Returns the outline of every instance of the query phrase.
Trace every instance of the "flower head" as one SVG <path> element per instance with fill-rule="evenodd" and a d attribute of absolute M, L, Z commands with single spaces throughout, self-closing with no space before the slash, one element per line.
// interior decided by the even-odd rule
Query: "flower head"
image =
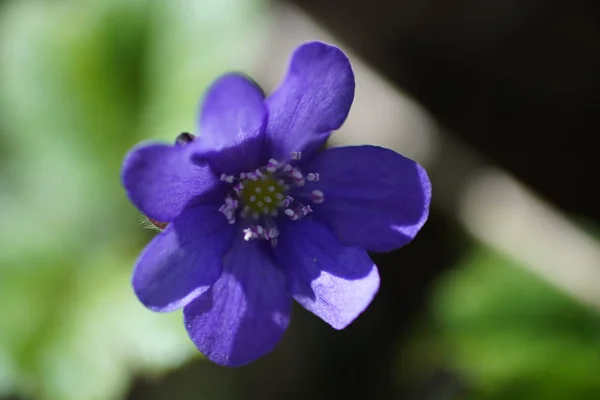
<path fill-rule="evenodd" d="M 311 42 L 298 47 L 292 56 L 288 72 L 280 86 L 268 97 L 250 80 L 240 74 L 228 74 L 217 80 L 208 90 L 198 119 L 199 137 L 183 133 L 174 144 L 143 144 L 136 147 L 125 158 L 122 173 L 123 184 L 132 203 L 152 220 L 167 223 L 166 228 L 149 243 L 137 261 L 132 280 L 135 293 L 145 306 L 154 311 L 170 311 L 183 307 L 185 326 L 196 347 L 211 360 L 221 365 L 236 366 L 251 362 L 274 348 L 289 325 L 292 298 L 336 329 L 345 328 L 368 306 L 379 288 L 379 273 L 366 251 L 386 252 L 401 247 L 413 239 L 427 218 L 431 192 L 430 182 L 424 169 L 416 163 L 388 149 L 372 146 L 341 147 L 322 151 L 329 134 L 340 127 L 348 115 L 354 94 L 354 76 L 348 59 L 338 48 L 318 42 Z"/>

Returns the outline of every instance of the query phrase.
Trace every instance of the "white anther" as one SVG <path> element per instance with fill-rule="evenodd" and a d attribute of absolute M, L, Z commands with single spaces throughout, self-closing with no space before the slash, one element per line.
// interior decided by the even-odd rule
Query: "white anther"
<path fill-rule="evenodd" d="M 249 202 L 254 202 L 256 201 L 256 197 L 255 195 L 251 195 L 249 199 L 251 201 Z"/>
<path fill-rule="evenodd" d="M 318 173 L 309 173 L 306 178 L 307 178 L 307 180 L 312 182 L 316 181 L 320 181 L 319 180 L 320 177 Z"/>
<path fill-rule="evenodd" d="M 264 196 L 264 201 L 267 203 L 271 203 L 272 201 L 271 197 L 267 196 Z"/>
<path fill-rule="evenodd" d="M 287 216 L 291 218 L 292 217 L 296 214 L 295 213 L 292 209 L 288 208 L 283 212 L 287 215 Z"/>
<path fill-rule="evenodd" d="M 259 201 L 255 204 L 259 207 L 261 207 L 265 204 L 261 201 Z"/>
<path fill-rule="evenodd" d="M 222 174 L 221 173 L 220 180 L 229 183 L 233 183 L 234 179 L 234 176 L 230 175 Z"/>
<path fill-rule="evenodd" d="M 322 191 L 318 190 L 313 190 L 311 193 L 311 198 L 314 203 L 319 204 L 323 202 L 324 200 L 324 195 Z"/>
<path fill-rule="evenodd" d="M 303 216 L 305 216 L 312 212 L 313 211 L 309 204 L 306 206 L 302 207 L 301 211 L 302 211 Z"/>
<path fill-rule="evenodd" d="M 240 173 L 240 179 L 242 179 L 242 180 L 246 178 L 246 173 Z"/>
<path fill-rule="evenodd" d="M 247 228 L 243 230 L 244 234 L 244 239 L 245 241 L 249 241 L 258 237 L 258 235 L 251 229 L 253 228 Z"/>
<path fill-rule="evenodd" d="M 290 164 L 286 164 L 283 168 L 283 172 L 290 172 L 293 168 Z"/>
<path fill-rule="evenodd" d="M 255 190 L 256 193 L 261 193 L 261 191 L 262 191 L 260 187 L 256 187 Z"/>
<path fill-rule="evenodd" d="M 299 160 L 301 157 L 301 152 L 295 151 L 293 152 L 291 152 L 291 159 L 294 160 Z"/>
<path fill-rule="evenodd" d="M 271 193 L 275 191 L 276 190 L 274 186 L 270 186 L 267 188 L 268 192 L 272 192 Z"/>
<path fill-rule="evenodd" d="M 271 173 L 276 171 L 277 170 L 278 162 L 274 159 L 270 159 L 267 164 L 265 169 L 267 170 L 265 171 L 271 172 Z"/>
<path fill-rule="evenodd" d="M 279 236 L 279 232 L 277 228 L 273 227 L 268 230 L 265 235 L 265 239 L 274 239 L 278 237 Z"/>
<path fill-rule="evenodd" d="M 231 197 L 227 197 L 225 200 L 225 205 L 230 208 L 232 209 L 236 209 L 238 205 L 238 204 L 237 200 L 232 199 Z"/>
<path fill-rule="evenodd" d="M 282 201 L 281 206 L 285 208 L 289 207 L 294 201 L 294 198 L 290 196 L 286 196 L 286 198 Z"/>
<path fill-rule="evenodd" d="M 244 189 L 244 185 L 240 182 L 241 183 L 236 184 L 233 188 L 236 193 L 238 194 Z"/>

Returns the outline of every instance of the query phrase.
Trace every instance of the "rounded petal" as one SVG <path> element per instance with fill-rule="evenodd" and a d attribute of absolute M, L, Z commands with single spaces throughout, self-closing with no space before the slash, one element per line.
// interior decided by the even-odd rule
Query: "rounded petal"
<path fill-rule="evenodd" d="M 289 278 L 294 299 L 305 308 L 321 318 L 335 329 L 343 329 L 362 313 L 370 303 L 379 289 L 379 276 L 377 268 L 364 250 L 356 246 L 342 246 L 327 227 L 316 221 L 307 218 L 300 221 L 283 224 L 279 242 L 273 251 L 278 263 L 284 266 Z"/>
<path fill-rule="evenodd" d="M 207 164 L 200 164 L 191 160 L 190 146 L 178 146 L 163 144 L 143 144 L 133 148 L 124 159 L 121 175 L 122 181 L 128 196 L 131 201 L 139 210 L 152 219 L 163 222 L 169 222 L 175 219 L 186 207 L 194 202 L 211 198 L 219 188 L 220 183 Z"/>
<path fill-rule="evenodd" d="M 353 72 L 349 60 L 339 48 L 319 42 L 311 42 L 298 47 L 292 56 L 288 72 L 283 82 L 267 100 L 267 106 L 269 113 L 267 132 L 271 149 L 271 156 L 280 161 L 288 160 L 291 152 L 300 151 L 305 158 L 324 145 L 332 130 L 338 129 L 343 123 L 348 115 L 354 96 L 355 85 Z"/>
<path fill-rule="evenodd" d="M 222 270 L 222 258 L 230 246 L 234 231 L 234 227 L 227 223 L 226 218 L 211 205 L 199 205 L 186 210 L 162 232 L 157 235 L 147 246 L 136 263 L 132 280 L 135 293 L 143 304 L 151 310 L 165 312 L 171 311 L 184 306 L 209 288 L 220 277 Z"/>
<path fill-rule="evenodd" d="M 200 115 L 199 126 L 201 136 L 197 141 L 204 151 L 208 153 L 208 158 L 212 167 L 220 173 L 237 173 L 251 170 L 260 166 L 263 162 L 264 148 L 264 132 L 267 122 L 267 110 L 265 105 L 263 92 L 256 84 L 240 74 L 228 74 L 217 80 L 210 88 L 204 100 Z"/>
<path fill-rule="evenodd" d="M 289 323 L 292 301 L 284 274 L 271 258 L 265 243 L 253 241 L 247 243 L 240 234 L 230 251 L 225 256 L 223 273 L 220 279 L 208 290 L 187 306 L 184 310 L 185 325 L 190 337 L 200 351 L 212 361 L 218 364 L 233 367 L 247 364 L 272 351 L 280 340 Z"/>
<path fill-rule="evenodd" d="M 316 156 L 304 169 L 308 172 L 319 173 L 320 181 L 306 185 L 308 190 L 319 189 L 324 193 L 324 203 L 314 206 L 314 216 L 327 224 L 343 244 L 358 245 L 369 251 L 386 252 L 401 247 L 412 240 L 427 220 L 431 196 L 431 185 L 426 172 L 419 164 L 389 149 L 373 146 L 331 148 Z"/>

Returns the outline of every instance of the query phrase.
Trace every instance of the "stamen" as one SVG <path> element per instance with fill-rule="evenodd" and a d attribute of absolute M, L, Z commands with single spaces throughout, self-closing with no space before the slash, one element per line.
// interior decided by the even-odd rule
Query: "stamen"
<path fill-rule="evenodd" d="M 232 175 L 221 174 L 220 179 L 222 181 L 228 183 L 233 183 L 235 177 Z"/>
<path fill-rule="evenodd" d="M 304 206 L 300 209 L 304 217 L 313 211 L 309 204 L 308 206 Z"/>
<path fill-rule="evenodd" d="M 239 182 L 233 188 L 234 192 L 235 190 L 236 194 L 239 194 L 244 188 L 244 187 L 243 183 Z"/>
<path fill-rule="evenodd" d="M 282 206 L 280 207 L 286 208 L 290 206 L 294 201 L 294 198 L 290 196 L 286 196 L 286 197 L 282 202 L 280 205 Z"/>
<path fill-rule="evenodd" d="M 250 226 L 243 230 L 244 240 L 248 241 L 257 239 L 268 240 L 272 246 L 276 246 L 280 233 L 276 225 L 274 218 L 278 216 L 280 211 L 293 221 L 301 219 L 313 212 L 311 205 L 306 205 L 299 201 L 298 198 L 309 198 L 315 205 L 324 202 L 324 193 L 318 189 L 310 191 L 306 190 L 294 189 L 294 197 L 285 194 L 294 187 L 303 187 L 306 182 L 317 182 L 320 178 L 318 173 L 308 173 L 304 175 L 301 170 L 288 163 L 280 163 L 274 159 L 270 159 L 264 167 L 249 172 L 241 173 L 237 176 L 225 174 L 220 175 L 220 181 L 232 184 L 232 189 L 225 199 L 219 210 L 231 225 L 235 223 L 238 209 L 242 205 L 239 215 Z M 301 152 L 291 152 L 291 160 L 300 160 Z"/>
<path fill-rule="evenodd" d="M 276 171 L 279 163 L 274 159 L 270 159 L 267 163 L 266 168 L 265 168 L 267 172 L 271 172 L 272 173 Z"/>
<path fill-rule="evenodd" d="M 323 202 L 324 200 L 324 195 L 322 191 L 318 190 L 313 190 L 311 193 L 311 197 L 312 201 L 316 204 L 319 204 Z"/>
<path fill-rule="evenodd" d="M 298 169 L 294 168 L 288 173 L 288 174 L 292 179 L 297 186 L 304 186 L 305 181 L 304 178 L 303 174 Z"/>
<path fill-rule="evenodd" d="M 220 206 L 219 210 L 218 211 L 224 214 L 224 215 L 228 221 L 229 224 L 234 224 L 235 222 L 235 210 L 237 209 L 238 203 L 237 201 L 229 197 L 227 197 L 224 204 Z"/>
<path fill-rule="evenodd" d="M 274 239 L 278 237 L 279 236 L 279 232 L 277 228 L 275 227 L 271 227 L 265 234 L 265 239 L 269 240 L 270 239 Z"/>
<path fill-rule="evenodd" d="M 244 235 L 244 239 L 245 241 L 249 241 L 254 238 L 254 232 L 252 232 L 250 228 L 248 228 L 243 230 Z"/>

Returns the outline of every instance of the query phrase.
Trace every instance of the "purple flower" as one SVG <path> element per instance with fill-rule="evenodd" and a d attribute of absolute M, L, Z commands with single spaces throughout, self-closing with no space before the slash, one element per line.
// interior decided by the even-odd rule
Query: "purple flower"
<path fill-rule="evenodd" d="M 317 42 L 301 45 L 293 54 L 287 76 L 273 94 L 266 98 L 259 87 L 242 75 L 228 74 L 217 80 L 208 91 L 198 120 L 199 138 L 183 134 L 175 144 L 143 144 L 134 148 L 125 159 L 122 172 L 123 184 L 132 203 L 153 220 L 168 223 L 167 227 L 148 244 L 137 261 L 132 280 L 134 289 L 141 302 L 151 310 L 165 312 L 183 307 L 185 325 L 190 337 L 200 351 L 217 364 L 239 366 L 253 361 L 274 349 L 289 324 L 293 299 L 336 329 L 342 329 L 352 322 L 371 302 L 379 287 L 379 273 L 366 251 L 385 252 L 401 247 L 412 240 L 427 219 L 432 188 L 425 170 L 415 162 L 388 149 L 372 146 L 345 147 L 322 150 L 331 132 L 339 128 L 347 117 L 354 95 L 354 76 L 348 59 L 338 48 Z"/>

